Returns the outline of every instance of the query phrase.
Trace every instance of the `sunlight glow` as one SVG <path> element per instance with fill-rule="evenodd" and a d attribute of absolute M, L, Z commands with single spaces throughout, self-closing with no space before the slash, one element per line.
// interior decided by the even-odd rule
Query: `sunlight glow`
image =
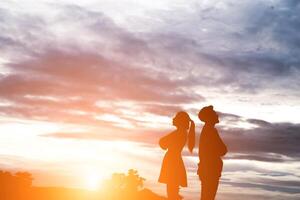
<path fill-rule="evenodd" d="M 100 183 L 102 178 L 101 174 L 95 171 L 91 171 L 87 174 L 86 179 L 86 188 L 89 190 L 95 190 L 99 189 Z"/>

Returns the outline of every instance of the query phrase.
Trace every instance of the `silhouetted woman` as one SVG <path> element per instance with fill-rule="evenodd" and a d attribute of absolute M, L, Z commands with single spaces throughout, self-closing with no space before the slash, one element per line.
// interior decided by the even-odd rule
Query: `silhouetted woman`
<path fill-rule="evenodd" d="M 182 150 L 186 143 L 188 143 L 188 147 L 191 153 L 195 144 L 195 125 L 186 112 L 181 111 L 177 113 L 173 120 L 173 124 L 177 129 L 165 136 L 160 139 L 159 144 L 161 148 L 167 151 L 163 160 L 159 180 L 159 182 L 167 184 L 167 194 L 169 200 L 177 200 L 182 199 L 179 193 L 179 187 L 187 187 L 187 177 L 185 167 L 181 155 Z"/>
<path fill-rule="evenodd" d="M 215 124 L 219 123 L 218 114 L 213 110 L 213 106 L 208 106 L 201 109 L 198 115 L 199 119 L 205 123 L 202 129 L 199 144 L 199 157 L 200 161 L 198 170 L 198 174 L 201 181 L 201 200 L 214 200 L 218 188 L 219 182 L 221 175 L 223 164 L 221 157 L 227 153 L 227 148 L 220 137 L 216 128 L 215 129 Z"/>

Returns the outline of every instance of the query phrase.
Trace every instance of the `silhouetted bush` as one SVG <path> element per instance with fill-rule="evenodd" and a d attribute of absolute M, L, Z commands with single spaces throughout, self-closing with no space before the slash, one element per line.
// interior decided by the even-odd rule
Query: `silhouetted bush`
<path fill-rule="evenodd" d="M 133 169 L 130 169 L 127 174 L 121 173 L 114 173 L 111 178 L 111 179 L 105 181 L 104 188 L 105 192 L 104 196 L 108 199 L 116 200 L 119 199 L 136 199 L 138 195 L 140 190 L 143 189 L 143 184 L 145 180 L 143 177 L 139 176 L 138 171 Z"/>
<path fill-rule="evenodd" d="M 137 170 L 131 169 L 130 169 L 127 174 L 123 173 L 114 173 L 109 180 L 106 180 L 102 189 L 104 190 L 103 199 L 108 200 L 166 200 L 166 199 L 154 193 L 150 190 L 146 188 L 144 188 L 144 181 L 147 180 L 139 175 Z"/>
<path fill-rule="evenodd" d="M 14 174 L 10 172 L 4 171 L 0 171 L 0 195 L 1 200 L 29 199 L 31 193 L 32 181 L 33 179 L 31 174 L 27 172 L 18 172 Z"/>

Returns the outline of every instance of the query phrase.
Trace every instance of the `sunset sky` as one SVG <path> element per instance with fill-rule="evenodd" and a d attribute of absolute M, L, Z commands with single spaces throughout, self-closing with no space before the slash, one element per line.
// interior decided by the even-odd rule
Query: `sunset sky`
<path fill-rule="evenodd" d="M 198 140 L 202 124 L 197 118 L 198 111 L 204 106 L 211 105 L 219 112 L 221 122 L 217 127 L 230 152 L 224 157 L 224 169 L 217 200 L 239 199 L 248 200 L 252 199 L 293 200 L 300 199 L 300 21 L 300 1 L 294 0 L 153 0 L 79 0 L 75 1 L 67 0 L 58 1 L 44 0 L 1 0 L 0 5 L 0 169 L 13 171 L 22 170 L 31 172 L 35 178 L 34 184 L 41 186 L 60 186 L 93 189 L 114 172 L 125 172 L 131 168 L 137 169 L 141 175 L 147 179 L 146 186 L 160 194 L 165 194 L 164 185 L 157 182 L 164 152 L 158 145 L 158 139 L 172 130 L 172 117 L 180 110 L 186 110 L 196 122 L 196 131 Z M 198 157 L 195 149 L 193 156 L 185 149 L 183 153 L 188 175 L 189 187 L 181 190 L 187 200 L 199 199 L 200 183 L 196 174 Z"/>

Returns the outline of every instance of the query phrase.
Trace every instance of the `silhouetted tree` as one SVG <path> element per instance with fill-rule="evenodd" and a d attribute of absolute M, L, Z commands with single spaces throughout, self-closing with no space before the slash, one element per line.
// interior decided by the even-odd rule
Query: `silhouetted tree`
<path fill-rule="evenodd" d="M 124 184 L 125 186 L 125 191 L 136 192 L 140 189 L 144 188 L 143 187 L 143 184 L 145 180 L 145 178 L 139 176 L 138 171 L 133 169 L 130 169 L 127 176 L 125 176 Z"/>
<path fill-rule="evenodd" d="M 105 181 L 104 190 L 105 188 L 106 194 L 105 195 L 107 199 L 119 200 L 120 199 L 130 199 L 132 200 L 136 198 L 138 194 L 138 190 L 139 191 L 143 188 L 143 184 L 145 180 L 143 177 L 139 176 L 138 171 L 133 169 L 130 169 L 127 174 L 121 173 L 114 173 L 110 179 Z"/>
<path fill-rule="evenodd" d="M 27 172 L 17 172 L 15 175 L 15 177 L 17 181 L 18 193 L 17 193 L 19 198 L 21 199 L 21 197 L 27 197 L 29 198 L 31 194 L 31 190 L 32 184 L 33 179 L 31 174 Z"/>
<path fill-rule="evenodd" d="M 12 174 L 11 172 L 4 171 L 0 171 L 0 195 L 1 200 L 5 200 L 26 199 L 30 199 L 31 190 L 32 182 L 33 179 L 31 174 L 27 172 L 17 172 L 16 174 Z"/>

